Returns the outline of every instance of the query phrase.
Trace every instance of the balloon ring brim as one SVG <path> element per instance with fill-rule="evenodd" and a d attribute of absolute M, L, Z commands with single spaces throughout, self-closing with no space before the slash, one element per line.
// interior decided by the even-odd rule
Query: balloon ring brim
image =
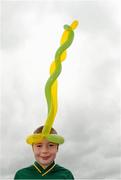
<path fill-rule="evenodd" d="M 33 134 L 28 136 L 26 139 L 27 144 L 34 145 L 32 144 L 42 143 L 40 142 L 44 139 L 46 139 L 50 142 L 52 142 L 58 144 L 63 144 L 64 142 L 64 138 L 61 136 L 57 134 L 50 134 L 46 136 L 45 136 L 41 133 L 37 133 L 39 134 Z"/>

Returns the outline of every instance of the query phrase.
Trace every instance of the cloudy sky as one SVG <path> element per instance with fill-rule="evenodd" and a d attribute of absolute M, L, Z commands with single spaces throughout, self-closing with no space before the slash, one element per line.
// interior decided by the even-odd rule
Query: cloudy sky
<path fill-rule="evenodd" d="M 44 87 L 49 75 L 49 67 L 54 57 L 56 51 L 59 46 L 60 38 L 63 32 L 63 24 L 71 24 L 73 20 L 78 19 L 79 25 L 75 32 L 75 39 L 68 51 L 67 59 L 62 64 L 62 72 L 58 79 L 59 83 L 59 103 L 58 112 L 55 120 L 54 125 L 58 132 L 65 137 L 65 144 L 60 147 L 56 162 L 71 170 L 76 178 L 98 179 L 102 178 L 107 179 L 116 179 L 121 178 L 121 153 L 120 120 L 120 64 L 120 32 L 121 28 L 119 12 L 121 4 L 119 0 L 95 0 L 85 1 L 67 0 L 63 1 L 53 0 L 30 0 L 3 0 L 1 3 L 1 19 L 2 41 L 0 49 L 2 53 L 1 113 L 0 136 L 1 147 L 0 152 L 1 166 L 0 175 L 1 179 L 12 178 L 17 170 L 33 163 L 34 159 L 32 152 L 31 147 L 24 142 L 27 135 L 32 133 L 34 129 L 45 122 L 47 111 L 47 106 L 44 91 Z"/>

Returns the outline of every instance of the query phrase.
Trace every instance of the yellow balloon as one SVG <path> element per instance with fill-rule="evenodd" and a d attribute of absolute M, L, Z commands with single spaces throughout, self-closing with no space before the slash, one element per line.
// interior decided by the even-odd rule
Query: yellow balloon
<path fill-rule="evenodd" d="M 58 102 L 57 91 L 58 86 L 57 83 L 57 79 L 53 84 L 51 88 L 51 96 L 52 100 L 51 101 L 52 103 L 51 108 L 51 112 L 47 118 L 46 122 L 42 131 L 42 134 L 45 136 L 47 136 L 49 131 L 50 131 L 51 128 L 56 115 L 57 110 L 58 106 Z M 53 61 L 50 67 L 50 76 L 55 70 L 56 66 L 54 61 Z"/>
<path fill-rule="evenodd" d="M 57 79 L 53 84 L 51 88 L 51 92 L 52 104 L 51 108 L 52 108 L 51 112 L 47 118 L 47 120 L 46 121 L 42 132 L 44 136 L 47 136 L 51 128 L 55 118 L 57 112 L 58 106 L 57 87 L 58 89 L 57 81 Z M 65 30 L 62 35 L 60 42 L 60 45 L 64 44 L 67 40 L 68 39 L 69 31 L 67 30 Z M 54 72 L 56 68 L 55 61 L 53 61 L 50 67 L 50 75 Z M 65 60 L 67 55 L 66 51 L 65 51 L 61 54 L 60 58 L 61 62 Z M 70 26 L 73 30 L 77 27 L 78 23 L 78 21 L 73 21 L 71 25 Z"/>
<path fill-rule="evenodd" d="M 57 110 L 58 105 L 57 96 L 57 90 L 58 86 L 57 83 L 58 85 L 57 79 L 53 84 L 51 88 L 51 93 L 53 105 L 54 110 L 53 114 L 54 112 L 53 116 L 55 117 Z M 50 74 L 52 74 L 55 70 L 56 66 L 55 68 L 55 62 L 53 61 L 50 67 Z"/>
<path fill-rule="evenodd" d="M 78 21 L 76 20 L 72 22 L 71 27 L 73 30 L 77 28 L 76 27 L 78 26 Z"/>

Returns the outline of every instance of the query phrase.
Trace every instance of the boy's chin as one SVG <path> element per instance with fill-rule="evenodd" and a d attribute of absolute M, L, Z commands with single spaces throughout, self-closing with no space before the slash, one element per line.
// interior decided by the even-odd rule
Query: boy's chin
<path fill-rule="evenodd" d="M 54 160 L 49 161 L 45 160 L 39 160 L 39 164 L 46 167 L 51 164 Z"/>

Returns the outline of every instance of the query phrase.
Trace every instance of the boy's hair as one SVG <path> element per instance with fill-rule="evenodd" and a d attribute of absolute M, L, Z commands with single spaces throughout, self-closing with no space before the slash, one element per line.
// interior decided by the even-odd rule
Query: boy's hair
<path fill-rule="evenodd" d="M 37 134 L 42 132 L 44 126 L 41 126 L 37 128 L 33 133 L 33 134 Z M 53 128 L 51 128 L 50 134 L 57 134 L 57 131 Z"/>

